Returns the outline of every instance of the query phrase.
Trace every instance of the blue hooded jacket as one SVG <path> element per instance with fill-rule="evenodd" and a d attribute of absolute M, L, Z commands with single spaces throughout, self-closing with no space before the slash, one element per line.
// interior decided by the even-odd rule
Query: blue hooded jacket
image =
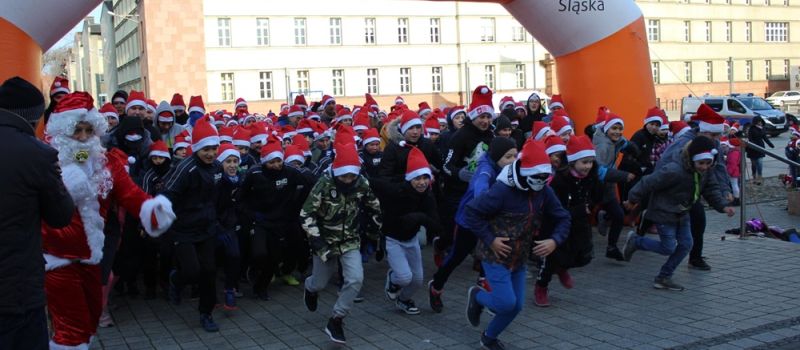
<path fill-rule="evenodd" d="M 465 227 L 464 208 L 469 201 L 486 191 L 495 183 L 497 175 L 501 169 L 497 165 L 496 163 L 489 158 L 489 154 L 485 153 L 478 161 L 474 174 L 469 183 L 468 188 L 461 200 L 458 206 L 455 218 L 456 222 L 459 226 Z"/>

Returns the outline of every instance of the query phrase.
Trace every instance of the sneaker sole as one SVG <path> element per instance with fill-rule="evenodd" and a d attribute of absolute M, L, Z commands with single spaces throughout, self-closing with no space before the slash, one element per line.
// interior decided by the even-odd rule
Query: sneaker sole
<path fill-rule="evenodd" d="M 679 288 L 681 289 L 675 288 L 671 288 L 664 285 L 659 284 L 655 284 L 652 286 L 656 289 L 662 290 L 677 291 L 683 291 L 686 289 L 684 288 Z"/>
<path fill-rule="evenodd" d="M 238 310 L 238 307 L 234 306 L 231 307 L 231 306 L 224 305 L 223 308 L 228 311 L 234 311 Z"/>
<path fill-rule="evenodd" d="M 412 311 L 400 308 L 400 310 L 404 312 L 405 314 L 410 315 L 417 315 L 421 314 L 421 312 L 420 310 Z"/>
<path fill-rule="evenodd" d="M 312 309 L 306 302 L 306 297 L 307 293 L 308 293 L 306 289 L 304 288 L 303 298 L 304 302 L 304 304 L 309 312 L 315 312 L 316 310 L 316 308 L 314 308 Z"/>
<path fill-rule="evenodd" d="M 472 301 L 472 293 L 473 288 L 478 288 L 480 287 L 473 286 L 468 289 L 467 294 L 467 301 L 465 309 L 465 315 L 467 319 L 469 324 L 476 328 L 480 326 L 480 322 L 477 323 L 479 324 L 473 324 L 472 321 L 469 316 L 470 306 L 470 301 Z"/>
<path fill-rule="evenodd" d="M 392 296 L 392 295 L 389 291 L 389 289 L 391 282 L 390 276 L 392 271 L 390 268 L 387 272 L 384 287 L 385 294 L 388 300 L 391 301 L 396 301 L 399 293 Z"/>
<path fill-rule="evenodd" d="M 435 308 L 431 302 L 431 295 L 432 285 L 434 281 L 432 280 L 430 280 L 427 285 L 428 286 L 429 302 L 430 306 L 433 312 L 440 313 L 443 311 L 443 303 L 441 308 Z"/>
<path fill-rule="evenodd" d="M 627 236 L 627 237 L 623 246 L 622 252 L 623 258 L 626 262 L 630 262 L 632 256 L 635 251 L 635 249 L 631 250 L 633 251 L 628 252 L 629 248 L 629 244 L 633 244 L 635 248 L 635 242 L 631 242 L 636 238 L 636 234 L 634 231 L 630 231 Z"/>
<path fill-rule="evenodd" d="M 330 340 L 335 343 L 340 344 L 346 344 L 346 341 L 334 338 L 328 329 L 327 326 L 324 330 L 324 332 L 328 335 Z"/>

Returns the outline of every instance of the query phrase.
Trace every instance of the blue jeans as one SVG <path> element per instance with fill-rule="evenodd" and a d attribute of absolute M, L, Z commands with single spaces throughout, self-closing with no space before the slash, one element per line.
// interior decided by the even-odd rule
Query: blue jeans
<path fill-rule="evenodd" d="M 763 168 L 763 157 L 758 157 L 760 158 L 750 158 L 751 162 L 751 168 L 753 177 L 760 177 L 762 176 Z"/>
<path fill-rule="evenodd" d="M 677 267 L 686 257 L 692 248 L 693 242 L 688 214 L 684 214 L 677 223 L 666 223 L 668 224 L 656 223 L 660 239 L 659 241 L 646 237 L 637 237 L 635 242 L 638 249 L 654 252 L 663 255 L 669 255 L 669 257 L 662 267 L 658 276 L 660 278 L 668 278 L 672 276 L 674 271 Z"/>
<path fill-rule="evenodd" d="M 494 311 L 496 315 L 489 324 L 485 332 L 486 336 L 495 340 L 499 335 L 513 320 L 522 309 L 525 301 L 525 290 L 526 272 L 527 268 L 525 264 L 521 264 L 515 271 L 511 271 L 505 265 L 483 262 L 482 265 L 492 290 L 491 292 L 481 291 L 476 296 L 478 303 Z"/>

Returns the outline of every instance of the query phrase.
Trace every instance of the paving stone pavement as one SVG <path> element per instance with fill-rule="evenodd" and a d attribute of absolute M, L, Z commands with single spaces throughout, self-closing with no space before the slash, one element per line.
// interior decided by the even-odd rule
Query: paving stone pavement
<path fill-rule="evenodd" d="M 555 278 L 551 286 L 551 308 L 538 308 L 532 302 L 533 280 L 529 282 L 524 310 L 500 337 L 510 349 L 665 349 L 800 349 L 800 299 L 797 292 L 800 279 L 800 245 L 757 237 L 741 240 L 730 236 L 725 240 L 719 239 L 722 231 L 737 225 L 739 219 L 709 212 L 704 254 L 713 268 L 709 273 L 687 269 L 685 261 L 673 278 L 688 288 L 683 293 L 652 289 L 652 280 L 666 258 L 647 252 L 638 252 L 630 263 L 611 262 L 602 255 L 606 244 L 600 235 L 595 238 L 595 259 L 589 266 L 572 271 L 577 286 L 571 290 L 562 289 Z M 206 333 L 200 327 L 195 303 L 184 297 L 184 303 L 176 307 L 163 300 L 144 301 L 140 299 L 113 298 L 115 327 L 100 330 L 92 349 L 338 349 L 322 331 L 335 299 L 336 287 L 330 286 L 321 294 L 318 312 L 307 312 L 302 301 L 302 287 L 288 287 L 277 281 L 271 288 L 272 301 L 264 302 L 247 297 L 239 299 L 240 310 L 233 312 L 216 311 L 214 316 L 221 328 L 220 333 Z M 365 266 L 365 302 L 356 305 L 351 315 L 344 320 L 349 349 L 477 349 L 480 330 L 470 327 L 464 316 L 466 288 L 476 280 L 469 259 L 451 277 L 444 295 L 445 311 L 439 315 L 430 311 L 424 289 L 415 298 L 423 313 L 415 316 L 402 315 L 383 295 L 382 288 L 387 264 L 372 261 Z M 778 206 L 760 208 L 783 225 L 798 224 L 798 217 L 790 217 Z M 430 248 L 423 249 L 426 277 L 434 273 Z M 484 313 L 481 328 L 491 318 Z"/>

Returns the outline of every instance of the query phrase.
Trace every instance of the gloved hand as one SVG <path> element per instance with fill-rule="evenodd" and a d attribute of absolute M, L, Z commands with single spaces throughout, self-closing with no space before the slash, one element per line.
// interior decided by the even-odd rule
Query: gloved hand
<path fill-rule="evenodd" d="M 459 179 L 465 182 L 470 182 L 475 172 L 469 169 L 465 166 L 460 169 L 458 175 Z"/>
<path fill-rule="evenodd" d="M 310 247 L 315 254 L 320 257 L 323 262 L 327 261 L 330 250 L 326 241 L 321 237 L 317 236 L 311 238 L 309 242 Z"/>

